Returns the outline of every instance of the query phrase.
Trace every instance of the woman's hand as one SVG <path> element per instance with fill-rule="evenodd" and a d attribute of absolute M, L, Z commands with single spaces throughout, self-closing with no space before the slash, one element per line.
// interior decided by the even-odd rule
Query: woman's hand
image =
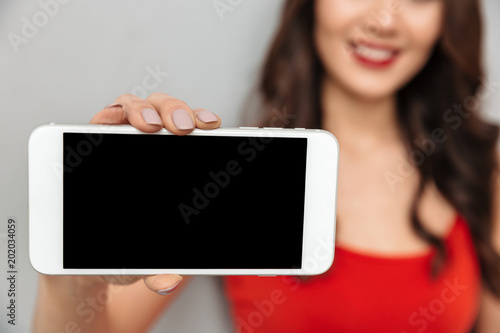
<path fill-rule="evenodd" d="M 158 131 L 163 127 L 174 134 L 183 135 L 190 133 L 194 128 L 207 129 L 214 129 L 220 127 L 221 121 L 220 117 L 205 109 L 192 109 L 183 101 L 169 95 L 161 93 L 154 93 L 144 100 L 132 94 L 125 94 L 120 96 L 112 103 L 96 114 L 89 123 L 96 124 L 130 124 L 141 131 L 150 133 Z M 165 274 L 163 275 L 139 276 L 123 276 L 115 275 L 107 276 L 79 277 L 79 284 L 102 282 L 116 284 L 130 284 L 142 278 L 148 288 L 160 294 L 167 294 L 173 292 L 177 287 L 182 279 L 178 274 Z"/>
<path fill-rule="evenodd" d="M 132 94 L 125 94 L 120 96 L 111 104 L 106 107 L 95 115 L 90 122 L 94 124 L 129 124 L 144 132 L 150 133 L 158 131 L 163 127 L 174 134 L 179 135 L 184 135 L 190 133 L 194 128 L 207 129 L 214 129 L 220 127 L 221 121 L 219 117 L 210 111 L 203 109 L 192 109 L 183 101 L 169 95 L 162 93 L 154 93 L 144 100 Z"/>

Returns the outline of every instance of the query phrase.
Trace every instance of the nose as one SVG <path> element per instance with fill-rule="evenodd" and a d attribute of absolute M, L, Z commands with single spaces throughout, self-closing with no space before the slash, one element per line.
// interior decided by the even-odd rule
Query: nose
<path fill-rule="evenodd" d="M 372 37 L 383 37 L 390 36 L 395 34 L 397 30 L 399 12 L 400 12 L 402 4 L 400 2 L 404 0 L 381 0 L 377 1 L 374 1 L 373 5 L 372 14 L 367 22 L 367 29 Z"/>

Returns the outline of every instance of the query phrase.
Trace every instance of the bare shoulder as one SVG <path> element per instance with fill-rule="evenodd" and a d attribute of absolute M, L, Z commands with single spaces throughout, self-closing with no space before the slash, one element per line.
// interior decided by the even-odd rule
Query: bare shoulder
<path fill-rule="evenodd" d="M 429 182 L 426 186 L 419 205 L 418 213 L 424 227 L 433 234 L 443 237 L 448 234 L 454 223 L 455 219 L 457 213 L 455 209 L 441 193 L 433 182 Z"/>

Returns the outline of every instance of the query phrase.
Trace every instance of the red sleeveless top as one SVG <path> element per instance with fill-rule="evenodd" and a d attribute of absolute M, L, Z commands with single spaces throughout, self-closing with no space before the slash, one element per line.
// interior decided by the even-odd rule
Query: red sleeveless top
<path fill-rule="evenodd" d="M 298 332 L 337 332 L 344 333 L 357 332 L 410 333 L 417 332 L 434 333 L 438 332 L 455 333 L 468 333 L 473 326 L 478 313 L 481 283 L 478 260 L 468 227 L 462 217 L 457 217 L 452 229 L 445 239 L 448 257 L 444 268 L 436 279 L 432 280 L 430 273 L 430 265 L 435 249 L 429 250 L 425 254 L 406 257 L 384 257 L 361 253 L 337 246 L 333 265 L 326 273 L 303 281 L 291 276 L 266 277 L 246 276 L 229 276 L 225 278 L 225 289 L 231 304 L 236 332 L 240 333 L 279 332 L 293 333 Z"/>

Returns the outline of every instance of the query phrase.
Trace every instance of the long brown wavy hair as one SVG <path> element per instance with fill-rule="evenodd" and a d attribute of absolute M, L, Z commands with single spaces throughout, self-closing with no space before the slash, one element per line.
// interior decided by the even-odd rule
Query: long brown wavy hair
<path fill-rule="evenodd" d="M 442 129 L 447 137 L 444 142 L 436 145 L 436 150 L 416 166 L 421 176 L 421 181 L 411 211 L 412 225 L 417 235 L 437 248 L 431 271 L 435 277 L 447 258 L 443 240 L 427 231 L 418 219 L 416 209 L 425 185 L 430 181 L 434 181 L 438 189 L 468 223 L 479 258 L 483 282 L 496 296 L 500 297 L 500 257 L 494 250 L 491 237 L 492 227 L 493 194 L 497 168 L 496 149 L 499 127 L 483 120 L 480 115 L 477 95 L 484 77 L 482 62 L 482 22 L 478 0 L 446 0 L 442 34 L 429 60 L 422 70 L 397 93 L 398 118 L 408 152 L 425 151 L 419 143 L 426 139 L 432 140 L 433 130 Z M 314 0 L 287 0 L 284 4 L 281 20 L 260 72 L 256 86 L 259 110 L 265 110 L 260 126 L 321 128 L 320 83 L 325 71 L 313 44 Z M 465 116 L 452 118 L 451 108 L 461 107 Z"/>

